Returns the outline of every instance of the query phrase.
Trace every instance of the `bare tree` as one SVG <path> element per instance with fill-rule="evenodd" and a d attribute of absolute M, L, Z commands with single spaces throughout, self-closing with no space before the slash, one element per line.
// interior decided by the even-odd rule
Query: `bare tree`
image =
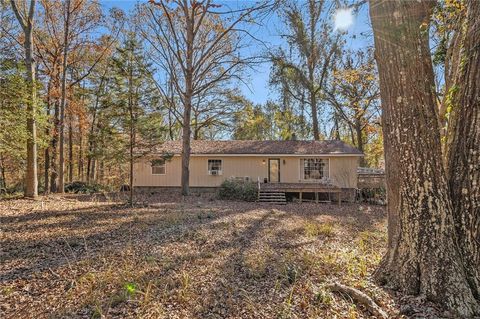
<path fill-rule="evenodd" d="M 380 115 L 379 108 L 379 92 L 374 63 L 373 56 L 370 52 L 358 51 L 356 52 L 346 52 L 338 66 L 335 70 L 331 84 L 327 90 L 325 90 L 326 99 L 333 105 L 335 112 L 342 121 L 346 123 L 351 132 L 353 144 L 361 151 L 364 151 L 367 135 L 366 131 L 372 124 L 372 120 L 378 119 Z M 361 165 L 365 165 L 365 159 L 361 158 Z"/>
<path fill-rule="evenodd" d="M 211 0 L 169 1 L 165 0 L 155 1 L 151 0 L 149 5 L 142 7 L 139 15 L 142 19 L 143 29 L 142 33 L 154 52 L 156 62 L 165 72 L 171 81 L 181 103 L 182 143 L 182 194 L 189 195 L 189 170 L 192 111 L 196 102 L 214 89 L 222 85 L 227 86 L 235 79 L 242 81 L 240 71 L 245 66 L 254 61 L 255 57 L 243 57 L 239 54 L 246 44 L 244 40 L 250 36 L 247 29 L 241 28 L 253 19 L 252 15 L 257 12 L 261 12 L 273 4 L 265 2 L 243 8 L 222 10 L 222 6 L 214 4 Z"/>
<path fill-rule="evenodd" d="M 272 56 L 276 81 L 272 83 L 281 83 L 282 90 L 287 90 L 287 93 L 303 106 L 304 103 L 309 106 L 312 119 L 313 135 L 315 140 L 320 140 L 319 113 L 319 106 L 329 77 L 341 50 L 342 34 L 334 32 L 333 27 L 330 22 L 329 17 L 335 8 L 333 2 L 309 0 L 307 5 L 291 2 L 285 6 L 283 15 L 288 32 L 284 35 L 289 46 L 289 50 L 293 55 L 282 50 Z"/>
<path fill-rule="evenodd" d="M 30 135 L 27 141 L 27 164 L 25 197 L 36 197 L 38 193 L 37 160 L 37 154 L 36 114 L 36 101 L 37 97 L 36 86 L 36 65 L 34 57 L 34 19 L 36 0 L 30 0 L 29 5 L 25 2 L 21 4 L 14 0 L 11 0 L 11 5 L 17 19 L 23 31 L 24 37 L 23 45 L 25 52 L 25 62 L 27 73 L 27 82 L 29 86 L 30 95 L 27 105 L 27 129 Z"/>
<path fill-rule="evenodd" d="M 65 17 L 64 22 L 64 26 L 63 51 L 62 63 L 61 86 L 60 112 L 59 125 L 59 135 L 60 139 L 59 148 L 59 167 L 58 171 L 59 175 L 58 192 L 63 193 L 64 191 L 64 168 L 65 164 L 64 155 L 64 144 L 65 136 L 64 138 L 65 118 L 65 111 L 67 99 L 67 73 L 68 57 L 71 17 L 72 13 L 71 8 L 71 0 L 66 0 L 64 7 L 64 11 Z"/>

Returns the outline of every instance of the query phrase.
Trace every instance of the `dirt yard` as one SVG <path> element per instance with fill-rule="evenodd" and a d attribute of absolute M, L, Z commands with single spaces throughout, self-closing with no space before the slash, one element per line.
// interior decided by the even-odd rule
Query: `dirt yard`
<path fill-rule="evenodd" d="M 335 281 L 357 288 L 372 297 L 390 315 L 397 316 L 398 311 L 390 296 L 372 283 L 371 276 L 383 253 L 386 240 L 386 218 L 383 207 L 352 204 L 335 205 L 307 203 L 282 206 L 253 203 L 218 201 L 205 195 L 189 197 L 185 202 L 175 194 L 164 194 L 142 199 L 142 207 L 129 208 L 118 201 L 101 197 L 49 197 L 34 201 L 16 199 L 0 201 L 0 317 L 5 318 L 368 318 L 370 314 L 346 295 L 331 292 L 325 285 Z"/>

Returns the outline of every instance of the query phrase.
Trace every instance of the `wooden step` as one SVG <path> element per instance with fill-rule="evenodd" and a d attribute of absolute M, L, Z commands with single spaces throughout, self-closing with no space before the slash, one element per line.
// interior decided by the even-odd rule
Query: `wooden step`
<path fill-rule="evenodd" d="M 260 193 L 259 196 L 262 197 L 285 197 L 285 194 L 264 194 Z"/>
<path fill-rule="evenodd" d="M 273 191 L 268 191 L 260 190 L 258 193 L 258 202 L 272 203 L 275 204 L 286 204 L 286 197 L 285 192 Z"/>

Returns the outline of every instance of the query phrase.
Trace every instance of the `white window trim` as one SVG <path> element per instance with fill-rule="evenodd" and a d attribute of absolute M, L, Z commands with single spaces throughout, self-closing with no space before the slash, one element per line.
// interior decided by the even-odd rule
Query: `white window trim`
<path fill-rule="evenodd" d="M 151 165 L 150 164 L 151 174 L 152 175 L 159 176 L 166 175 L 167 171 L 167 162 L 168 161 L 164 160 L 164 165 L 163 163 L 164 169 L 164 173 L 162 174 L 157 174 L 153 173 L 153 167 L 155 166 Z"/>
<path fill-rule="evenodd" d="M 217 158 L 207 158 L 206 165 L 207 163 L 207 175 L 212 176 L 219 176 L 223 175 L 223 159 Z M 219 160 L 221 163 L 221 170 L 219 170 L 219 174 L 215 175 L 211 174 L 211 172 L 209 168 L 209 160 Z"/>
<path fill-rule="evenodd" d="M 318 159 L 327 160 L 328 170 L 328 176 L 324 176 L 324 178 L 330 178 L 331 174 L 330 173 L 331 166 L 330 165 L 331 163 L 330 158 L 322 157 L 301 157 L 303 158 L 299 158 L 298 164 L 299 170 L 299 175 L 298 180 L 302 182 L 318 181 L 322 179 L 315 180 L 317 179 L 305 179 L 304 174 L 304 165 L 300 165 L 302 164 L 302 160 L 309 159 Z"/>

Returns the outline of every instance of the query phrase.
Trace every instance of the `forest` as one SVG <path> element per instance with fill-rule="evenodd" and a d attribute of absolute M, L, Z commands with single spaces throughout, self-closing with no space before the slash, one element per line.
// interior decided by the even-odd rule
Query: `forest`
<path fill-rule="evenodd" d="M 174 318 L 478 318 L 480 311 L 480 4 L 478 0 L 366 1 L 342 0 L 268 1 L 158 0 L 140 1 L 50 0 L 0 0 L 0 284 L 0 310 L 10 318 Z M 358 168 L 384 172 L 386 199 L 380 203 L 346 201 L 339 206 L 291 201 L 281 208 L 270 204 L 223 199 L 213 194 L 196 193 L 190 188 L 192 144 L 196 141 L 341 141 L 361 152 Z M 134 194 L 134 164 L 170 140 L 181 142 L 180 187 Z M 80 184 L 87 194 L 70 194 Z"/>
<path fill-rule="evenodd" d="M 189 41 L 185 11 L 170 3 L 140 2 L 127 12 L 115 7 L 106 9 L 100 1 L 66 1 L 2 2 L 0 35 L 2 102 L 0 126 L 0 185 L 4 192 L 21 192 L 25 189 L 28 195 L 63 192 L 66 184 L 80 181 L 116 190 L 128 183 L 131 148 L 134 157 L 167 140 L 177 140 L 185 136 L 191 139 L 289 140 L 294 135 L 299 139 L 343 139 L 367 154 L 362 166 L 379 167 L 383 166 L 378 83 L 371 47 L 352 49 L 346 47 L 347 32 L 335 31 L 331 18 L 335 8 L 330 2 L 312 2 L 309 6 L 292 2 L 278 4 L 267 1 L 251 7 L 234 8 L 213 4 L 195 9 L 200 19 L 191 22 L 195 33 Z M 249 89 L 248 81 L 255 73 L 259 64 L 270 65 L 266 79 L 271 98 L 259 104 L 250 100 L 240 88 L 244 86 Z M 273 13 L 284 32 L 281 44 L 275 46 L 253 34 Z M 188 80 L 193 87 L 187 92 Z M 352 10 L 358 10 L 362 5 L 355 5 Z M 191 61 L 187 60 L 190 45 Z"/>

